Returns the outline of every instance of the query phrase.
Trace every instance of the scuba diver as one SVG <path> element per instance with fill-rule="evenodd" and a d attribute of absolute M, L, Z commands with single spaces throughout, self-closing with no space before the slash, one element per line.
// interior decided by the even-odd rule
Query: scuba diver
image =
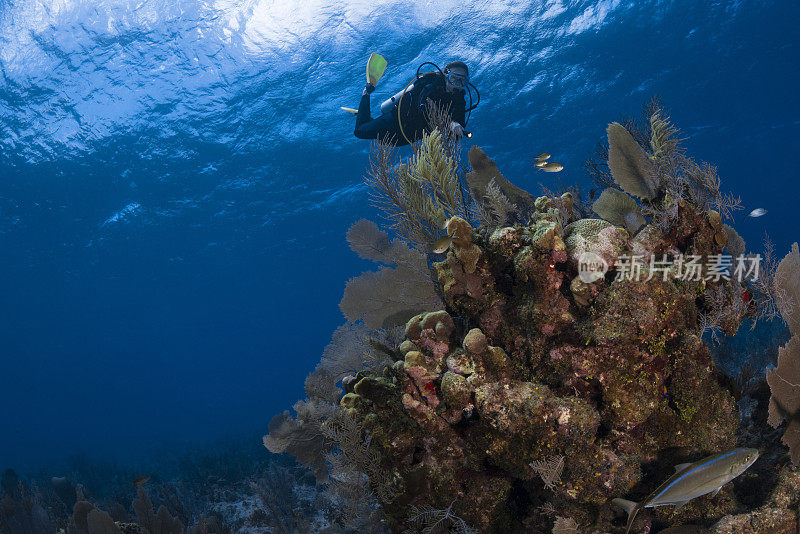
<path fill-rule="evenodd" d="M 362 94 L 358 110 L 342 108 L 349 112 L 357 114 L 354 135 L 361 139 L 391 139 L 392 143 L 398 146 L 410 144 L 422 138 L 423 130 L 428 128 L 426 112 L 429 101 L 443 109 L 448 108 L 451 117 L 450 130 L 458 137 L 464 136 L 471 137 L 471 133 L 465 130 L 471 111 L 480 103 L 480 96 L 477 90 L 469 81 L 469 69 L 463 61 L 454 61 L 446 65 L 444 71 L 431 62 L 426 62 L 419 66 L 415 78 L 403 89 L 382 103 L 381 108 L 381 116 L 373 119 L 370 110 L 370 96 L 384 72 L 387 64 L 386 60 L 378 54 L 372 53 L 367 64 L 367 84 Z M 436 69 L 421 74 L 420 71 L 424 65 L 431 65 Z M 472 89 L 477 94 L 477 102 L 472 103 Z M 471 105 L 466 107 L 466 97 L 468 93 Z"/>

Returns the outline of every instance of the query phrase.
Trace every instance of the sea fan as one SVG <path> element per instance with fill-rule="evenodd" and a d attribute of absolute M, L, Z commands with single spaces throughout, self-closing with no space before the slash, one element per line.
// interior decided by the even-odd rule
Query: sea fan
<path fill-rule="evenodd" d="M 629 132 L 620 123 L 614 122 L 608 125 L 607 131 L 609 147 L 608 164 L 615 183 L 628 193 L 644 200 L 652 200 L 658 195 L 659 183 L 655 166 L 646 153 Z"/>
<path fill-rule="evenodd" d="M 778 296 L 777 303 L 779 309 L 791 332 L 795 336 L 800 335 L 800 314 L 796 313 L 798 304 L 800 301 L 800 253 L 798 249 L 798 243 L 793 243 L 791 252 L 780 262 L 776 271 L 774 281 L 776 292 Z"/>
<path fill-rule="evenodd" d="M 321 482 L 328 478 L 328 468 L 324 460 L 324 454 L 331 449 L 330 444 L 326 442 L 322 432 L 322 425 L 327 421 L 333 418 L 340 409 L 338 405 L 313 400 L 297 401 L 293 407 L 296 413 L 296 417 L 292 418 L 288 410 L 273 417 L 268 429 L 269 433 L 263 437 L 264 446 L 271 452 L 275 454 L 287 453 L 297 457 L 299 462 L 312 469 L 317 480 Z"/>
<path fill-rule="evenodd" d="M 746 246 L 744 239 L 739 235 L 733 227 L 727 224 L 722 225 L 727 236 L 727 242 L 726 249 L 729 254 L 734 257 L 734 259 L 745 254 Z"/>
<path fill-rule="evenodd" d="M 424 310 L 440 309 L 442 305 L 428 268 L 426 255 L 409 247 L 401 240 L 390 241 L 387 234 L 370 221 L 360 220 L 351 227 L 347 235 L 351 247 L 360 257 L 395 267 L 383 267 L 376 271 L 365 272 L 347 282 L 340 307 L 349 322 L 363 321 L 371 329 L 384 329 L 403 324 L 414 315 Z"/>
<path fill-rule="evenodd" d="M 792 462 L 796 465 L 800 465 L 800 321 L 796 312 L 796 304 L 800 298 L 800 251 L 797 243 L 794 243 L 791 251 L 780 263 L 775 274 L 774 282 L 778 308 L 786 321 L 793 336 L 786 345 L 779 350 L 778 364 L 776 368 L 768 370 L 766 376 L 771 392 L 768 423 L 776 428 L 785 420 L 789 422 L 781 440 L 790 448 Z"/>
<path fill-rule="evenodd" d="M 626 194 L 616 189 L 611 188 L 603 191 L 599 198 L 595 201 L 592 207 L 595 212 L 603 219 L 617 226 L 625 227 L 632 234 L 639 230 L 646 222 L 642 215 L 639 207 L 633 198 Z"/>
<path fill-rule="evenodd" d="M 800 338 L 796 334 L 787 344 L 779 350 L 778 366 L 767 371 L 766 378 L 771 390 L 768 423 L 776 429 L 784 420 L 789 421 L 781 441 L 790 448 L 792 462 L 796 465 L 800 465 Z"/>

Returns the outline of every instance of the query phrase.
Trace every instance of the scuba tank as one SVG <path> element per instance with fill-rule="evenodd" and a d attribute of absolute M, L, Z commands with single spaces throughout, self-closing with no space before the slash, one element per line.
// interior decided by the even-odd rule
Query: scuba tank
<path fill-rule="evenodd" d="M 386 100 L 381 104 L 380 109 L 381 113 L 384 114 L 389 113 L 392 109 L 396 107 L 401 99 L 405 93 L 410 91 L 414 89 L 414 85 L 412 81 L 412 83 L 401 90 L 391 97 Z"/>

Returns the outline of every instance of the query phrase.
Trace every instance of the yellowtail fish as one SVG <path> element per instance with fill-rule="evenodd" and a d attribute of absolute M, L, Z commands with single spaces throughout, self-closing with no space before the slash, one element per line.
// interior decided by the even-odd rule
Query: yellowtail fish
<path fill-rule="evenodd" d="M 538 160 L 533 164 L 537 167 L 543 167 L 548 164 L 546 160 Z"/>
<path fill-rule="evenodd" d="M 748 214 L 748 217 L 757 218 L 755 217 L 760 217 L 766 214 L 768 210 L 761 208 L 756 208 Z"/>
<path fill-rule="evenodd" d="M 535 157 L 539 161 L 543 161 L 548 159 L 552 156 L 548 153 L 542 153 Z"/>
<path fill-rule="evenodd" d="M 452 240 L 452 236 L 443 236 L 436 241 L 433 246 L 433 252 L 438 254 L 443 253 L 450 247 Z"/>
<path fill-rule="evenodd" d="M 135 477 L 131 483 L 134 486 L 140 486 L 144 484 L 149 481 L 150 477 L 150 476 L 141 475 L 136 477 Z"/>
<path fill-rule="evenodd" d="M 358 114 L 358 110 L 354 108 L 342 106 L 340 106 L 340 110 L 341 108 L 342 110 L 352 114 Z"/>
<path fill-rule="evenodd" d="M 675 466 L 675 473 L 651 494 L 639 503 L 617 498 L 611 501 L 623 508 L 628 514 L 626 534 L 629 533 L 635 517 L 640 509 L 669 505 L 675 505 L 677 510 L 694 498 L 710 493 L 714 496 L 724 484 L 739 476 L 755 462 L 759 455 L 758 449 L 749 448 L 738 448 L 708 457 L 693 463 L 688 463 Z"/>
<path fill-rule="evenodd" d="M 553 162 L 549 162 L 545 165 L 541 167 L 540 168 L 540 169 L 546 172 L 558 172 L 562 170 L 563 170 L 564 166 L 561 164 Z"/>

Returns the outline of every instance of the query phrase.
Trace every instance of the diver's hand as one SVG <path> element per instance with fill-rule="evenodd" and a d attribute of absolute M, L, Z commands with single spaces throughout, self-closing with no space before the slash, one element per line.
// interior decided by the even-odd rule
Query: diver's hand
<path fill-rule="evenodd" d="M 460 123 L 453 121 L 452 121 L 449 126 L 452 133 L 459 138 L 464 136 L 464 131 L 463 127 Z"/>

